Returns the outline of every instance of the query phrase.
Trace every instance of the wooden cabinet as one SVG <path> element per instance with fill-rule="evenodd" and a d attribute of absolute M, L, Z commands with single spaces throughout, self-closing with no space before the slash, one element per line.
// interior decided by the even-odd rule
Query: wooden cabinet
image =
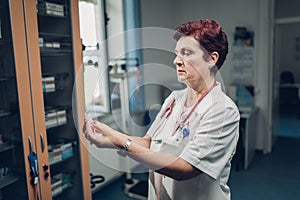
<path fill-rule="evenodd" d="M 26 197 L 34 199 L 33 196 L 35 188 L 30 186 L 30 172 L 29 164 L 27 160 L 27 155 L 29 155 L 29 142 L 30 138 L 34 138 L 34 131 L 32 115 L 32 106 L 29 102 L 31 101 L 30 92 L 30 88 L 26 49 L 26 45 L 24 25 L 24 21 L 17 19 L 23 17 L 22 6 L 22 2 L 18 1 L 12 1 L 11 4 L 6 0 L 1 0 L 0 7 L 0 94 L 0 143 L 0 169 L 1 173 L 0 178 L 0 199 L 26 199 Z"/>
<path fill-rule="evenodd" d="M 62 199 L 91 199 L 89 167 L 87 145 L 80 128 L 84 115 L 84 102 L 81 45 L 79 33 L 78 0 L 0 0 L 1 25 L 0 50 L 0 91 L 1 95 L 0 114 L 0 155 L 1 161 L 0 168 L 8 171 L 5 176 L 0 173 L 0 198 L 9 199 Z M 30 163 L 36 154 L 36 174 L 38 178 L 34 178 Z"/>

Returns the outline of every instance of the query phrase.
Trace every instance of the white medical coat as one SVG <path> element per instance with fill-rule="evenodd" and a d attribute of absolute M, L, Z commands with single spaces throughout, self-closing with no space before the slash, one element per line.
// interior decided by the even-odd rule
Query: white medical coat
<path fill-rule="evenodd" d="M 223 92 L 219 83 L 218 83 L 199 104 L 187 121 L 185 127 L 189 129 L 190 133 L 188 137 L 182 137 L 182 131 L 174 132 L 175 128 L 184 106 L 187 96 L 187 89 L 172 92 L 166 100 L 152 125 L 146 134 L 153 138 L 150 149 L 154 151 L 165 152 L 181 158 L 185 160 L 198 169 L 203 172 L 199 176 L 183 181 L 177 181 L 171 178 L 164 176 L 159 176 L 156 172 L 150 171 L 149 176 L 149 190 L 148 200 L 157 200 L 155 190 L 159 191 L 160 199 L 165 200 L 171 199 L 176 200 L 230 200 L 230 190 L 227 184 L 229 177 L 231 165 L 231 160 L 235 152 L 239 134 L 239 121 L 240 117 L 239 112 L 236 106 L 228 96 Z M 169 106 L 175 98 L 175 102 L 171 115 L 167 118 L 163 114 L 168 106 Z M 161 139 L 161 143 L 153 142 Z"/>

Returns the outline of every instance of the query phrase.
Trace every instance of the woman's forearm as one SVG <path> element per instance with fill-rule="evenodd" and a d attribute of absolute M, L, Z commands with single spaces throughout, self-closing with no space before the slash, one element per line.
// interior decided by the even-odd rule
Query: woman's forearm
<path fill-rule="evenodd" d="M 126 143 L 128 139 L 132 140 L 132 141 L 128 149 L 127 155 L 133 159 L 139 162 L 151 170 L 156 171 L 162 174 L 177 180 L 184 180 L 195 176 L 201 173 L 199 170 L 194 168 L 194 167 L 184 160 L 167 153 L 159 152 L 154 152 L 150 150 L 148 146 L 148 142 L 152 138 L 141 138 L 129 136 L 118 132 L 118 133 L 113 134 L 118 137 L 114 139 L 113 142 L 117 147 L 122 148 Z"/>
<path fill-rule="evenodd" d="M 142 146 L 148 148 L 150 148 L 151 138 L 149 136 L 141 137 L 133 136 L 129 136 L 129 140 L 130 138 L 133 142 L 137 143 Z"/>
<path fill-rule="evenodd" d="M 146 167 L 154 171 L 156 171 L 164 175 L 168 176 L 177 180 L 182 180 L 190 178 L 200 173 L 200 171 L 196 169 L 190 164 L 184 160 L 180 158 L 164 152 L 155 152 L 150 149 L 151 138 L 148 136 L 142 137 L 130 136 L 115 130 L 102 123 L 94 122 L 93 125 L 93 129 L 96 132 L 87 131 L 87 135 L 98 147 L 122 149 L 126 146 L 127 154 L 132 158 Z M 132 142 L 128 142 L 129 139 Z"/>

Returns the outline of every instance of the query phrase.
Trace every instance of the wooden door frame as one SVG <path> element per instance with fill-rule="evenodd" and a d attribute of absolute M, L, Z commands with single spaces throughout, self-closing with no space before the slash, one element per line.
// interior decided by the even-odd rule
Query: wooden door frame
<path fill-rule="evenodd" d="M 39 42 L 38 27 L 38 23 L 36 5 L 36 0 L 23 0 L 25 15 L 25 21 L 27 44 L 28 56 L 31 86 L 33 110 L 32 109 L 33 114 L 36 142 L 36 152 L 38 156 L 38 166 L 40 174 L 40 182 L 41 194 L 43 199 L 52 199 L 51 179 L 51 175 L 47 176 L 50 178 L 44 178 L 45 171 L 43 168 L 43 164 L 49 166 L 48 152 L 46 125 L 45 119 L 44 100 L 42 84 L 42 77 L 41 64 Z M 44 144 L 42 145 L 41 138 L 44 137 Z M 44 151 L 41 149 L 44 145 Z M 49 171 L 49 167 L 48 168 L 48 173 Z"/>
<path fill-rule="evenodd" d="M 73 52 L 74 70 L 75 78 L 74 89 L 75 89 L 73 97 L 76 102 L 77 107 L 75 108 L 77 112 L 77 122 L 74 123 L 78 125 L 77 129 L 79 136 L 80 157 L 81 165 L 81 170 L 83 186 L 83 194 L 85 200 L 92 200 L 92 194 L 90 184 L 90 170 L 89 161 L 88 144 L 84 136 L 80 125 L 83 124 L 85 109 L 84 111 L 85 106 L 84 85 L 83 63 L 82 60 L 82 44 L 80 36 L 79 13 L 79 0 L 71 0 L 71 14 L 73 42 Z"/>
<path fill-rule="evenodd" d="M 14 1 L 9 1 L 9 3 L 12 33 L 12 37 L 14 56 L 16 73 L 19 107 L 22 135 L 24 154 L 25 167 L 27 187 L 28 195 L 28 199 L 35 199 L 36 195 L 39 195 L 39 191 L 38 187 L 33 187 L 31 183 L 30 166 L 27 158 L 30 152 L 29 137 L 33 143 L 35 142 L 34 127 L 32 112 L 33 108 L 32 107 L 30 89 L 30 82 L 29 78 L 27 50 L 26 47 L 26 34 L 24 20 L 23 4 L 22 0 L 12 0 Z M 37 151 L 36 150 L 33 144 L 33 151 Z"/>
<path fill-rule="evenodd" d="M 40 135 L 44 137 L 45 147 L 48 146 L 46 138 L 47 138 L 45 118 L 43 90 L 42 87 L 42 77 L 40 53 L 39 43 L 38 38 L 39 38 L 38 31 L 38 23 L 36 11 L 36 0 L 24 0 L 25 17 L 25 21 L 27 33 L 27 42 L 29 66 L 32 96 L 32 101 L 34 106 L 33 111 L 35 128 L 36 138 L 37 151 L 39 162 L 39 170 L 41 174 L 43 171 L 43 164 L 49 165 L 48 151 L 42 152 L 42 147 L 39 139 Z M 72 25 L 73 47 L 74 71 L 76 83 L 75 92 L 76 93 L 77 117 L 78 122 L 74 122 L 77 124 L 82 124 L 84 116 L 84 99 L 82 62 L 82 50 L 79 27 L 79 19 L 78 0 L 71 0 L 71 17 Z M 79 133 L 80 155 L 83 192 L 84 200 L 91 200 L 92 198 L 90 186 L 90 173 L 87 147 L 87 143 L 83 136 L 82 130 L 78 128 Z M 52 195 L 50 177 L 47 179 L 41 178 L 40 182 L 41 188 L 41 194 L 44 199 L 52 199 Z"/>

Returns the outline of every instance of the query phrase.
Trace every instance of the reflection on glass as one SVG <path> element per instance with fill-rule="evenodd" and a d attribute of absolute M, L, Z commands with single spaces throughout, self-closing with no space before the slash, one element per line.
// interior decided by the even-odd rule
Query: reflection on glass
<path fill-rule="evenodd" d="M 83 62 L 84 74 L 85 96 L 86 107 L 90 114 L 94 116 L 101 115 L 100 113 L 107 113 L 110 111 L 109 92 L 108 84 L 107 63 L 105 43 L 104 21 L 103 8 L 100 1 L 93 1 L 92 3 L 86 2 L 79 2 L 80 24 L 80 34 L 82 39 L 83 49 Z"/>

